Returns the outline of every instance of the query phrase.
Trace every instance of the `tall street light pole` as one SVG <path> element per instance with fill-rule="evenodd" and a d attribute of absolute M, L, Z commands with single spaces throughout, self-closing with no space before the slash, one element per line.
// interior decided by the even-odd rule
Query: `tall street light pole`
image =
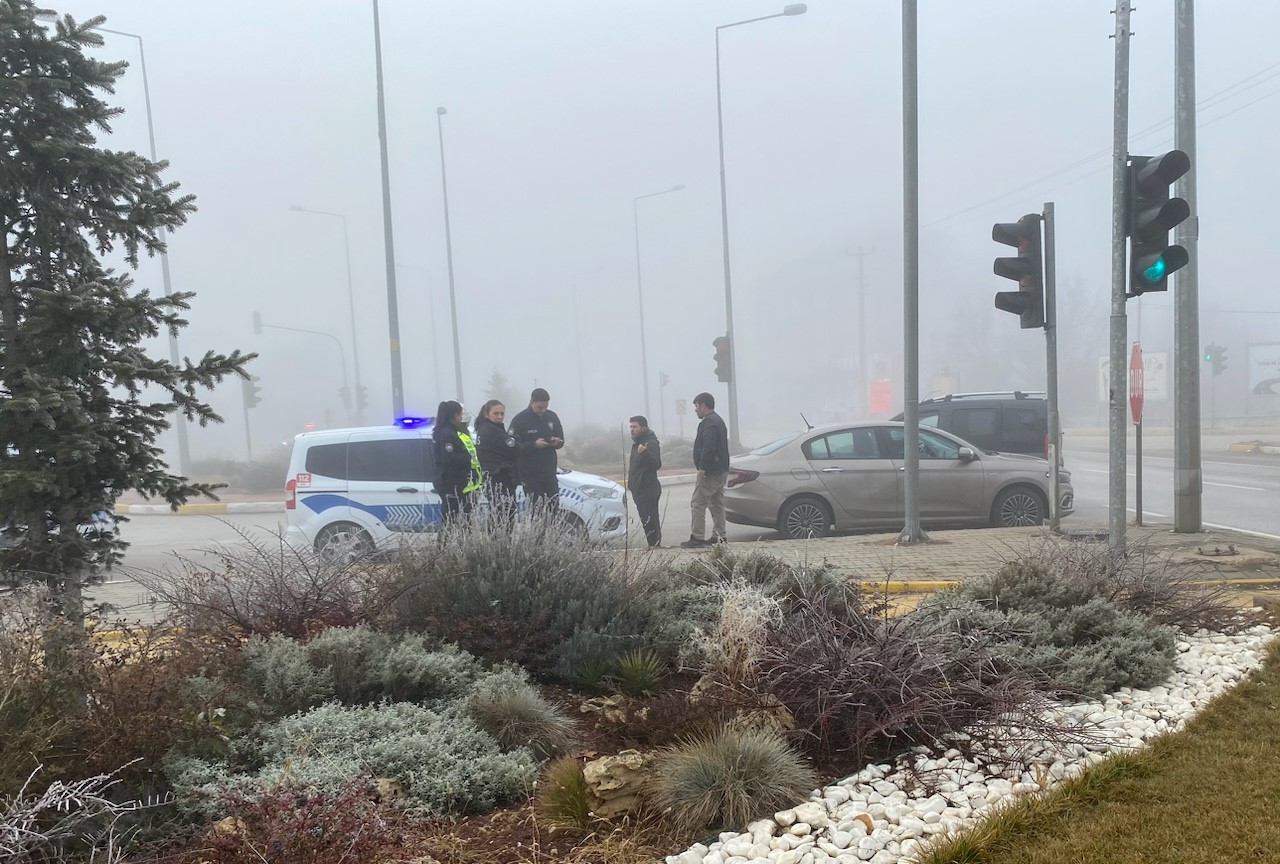
<path fill-rule="evenodd" d="M 96 27 L 98 31 L 136 39 L 138 44 L 148 131 L 150 157 L 152 162 L 158 161 L 156 147 L 143 40 L 141 35 L 102 27 Z M 184 476 L 191 476 L 191 468 L 187 421 L 186 417 L 180 411 L 175 426 L 177 436 L 179 471 Z M 157 231 L 158 240 L 165 244 L 160 254 L 163 290 L 166 297 L 172 295 L 172 284 L 167 249 L 167 232 L 161 226 Z M 170 359 L 175 368 L 179 365 L 180 357 L 176 333 L 171 329 L 168 335 Z"/>
<path fill-rule="evenodd" d="M 458 324 L 450 225 L 442 118 L 447 112 L 446 108 L 439 106 L 436 110 L 439 139 L 446 248 L 448 280 L 451 314 L 454 360 L 456 399 L 460 402 L 464 401 L 463 392 L 463 385 Z"/>
<path fill-rule="evenodd" d="M 372 0 L 376 73 L 377 113 L 380 153 L 387 297 L 392 403 L 394 418 L 401 418 L 404 413 L 404 395 L 399 334 L 395 258 L 391 207 L 385 102 L 378 0 Z"/>
<path fill-rule="evenodd" d="M 678 184 L 670 188 L 638 196 L 633 199 L 633 222 L 635 234 L 637 288 L 639 311 L 639 330 L 641 354 L 645 416 L 650 418 L 651 412 L 649 382 L 647 360 L 647 346 L 645 334 L 645 318 L 643 296 L 641 268 L 640 239 L 638 224 L 638 204 L 641 200 L 680 191 L 686 188 L 683 184 Z"/>
<path fill-rule="evenodd" d="M 736 362 L 738 347 L 734 337 L 728 215 L 725 165 L 720 50 L 720 32 L 725 29 L 775 18 L 802 15 L 808 10 L 804 2 L 786 5 L 780 13 L 734 22 L 716 27 L 716 83 L 719 169 L 722 225 L 722 243 L 726 316 L 726 335 L 729 341 L 728 428 L 730 443 L 736 447 L 739 443 L 739 413 Z"/>
<path fill-rule="evenodd" d="M 352 397 L 355 404 L 355 418 L 357 423 L 362 425 L 364 420 L 364 407 L 361 400 L 362 388 L 359 360 L 356 319 L 356 310 L 351 270 L 347 216 L 334 212 L 310 209 L 297 205 L 292 205 L 290 209 L 294 211 L 337 218 L 341 220 L 344 242 L 344 250 L 350 318 L 354 385 L 355 391 Z"/>

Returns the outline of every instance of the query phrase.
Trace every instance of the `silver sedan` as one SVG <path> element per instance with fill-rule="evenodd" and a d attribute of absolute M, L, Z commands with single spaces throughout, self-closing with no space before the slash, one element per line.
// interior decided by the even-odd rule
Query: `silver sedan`
<path fill-rule="evenodd" d="M 725 501 L 728 522 L 776 528 L 786 536 L 799 538 L 823 535 L 833 529 L 901 528 L 904 518 L 904 431 L 902 423 L 870 422 L 819 428 L 787 436 L 731 461 Z M 1050 491 L 1048 461 L 1033 456 L 985 452 L 941 430 L 919 429 L 920 514 L 923 525 L 1031 526 L 1047 520 Z M 1060 468 L 1059 513 L 1064 516 L 1074 510 L 1070 473 Z"/>

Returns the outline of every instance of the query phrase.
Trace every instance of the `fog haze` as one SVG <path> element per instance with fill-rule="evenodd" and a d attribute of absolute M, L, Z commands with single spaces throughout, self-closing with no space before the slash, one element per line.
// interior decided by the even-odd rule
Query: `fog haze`
<path fill-rule="evenodd" d="M 638 202 L 653 427 L 677 435 L 674 400 L 727 392 L 715 379 L 711 340 L 724 332 L 714 55 L 716 26 L 780 11 L 781 2 L 560 2 L 380 0 L 406 413 L 423 416 L 455 394 L 436 109 L 443 116 L 465 403 L 478 410 L 495 369 L 520 397 L 543 385 L 570 432 L 585 422 L 618 426 L 643 409 L 633 199 L 683 183 L 685 189 Z M 195 357 L 209 348 L 258 350 L 263 403 L 250 412 L 255 449 L 288 440 L 307 425 L 347 425 L 338 350 L 329 338 L 270 329 L 255 336 L 251 320 L 333 334 L 352 355 L 341 220 L 289 209 L 293 205 L 347 216 L 362 380 L 370 392 L 369 423 L 392 419 L 371 3 L 354 0 L 195 3 L 154 0 L 78 0 L 55 7 L 80 19 L 104 13 L 107 26 L 144 37 L 158 154 L 200 210 L 169 243 L 174 289 L 197 292 L 180 348 Z M 865 250 L 867 347 L 873 377 L 891 378 L 900 409 L 902 352 L 901 5 L 887 0 L 814 0 L 805 14 L 723 30 L 721 64 L 742 441 L 754 444 L 801 423 L 859 416 L 857 251 Z M 1110 271 L 1113 27 L 1110 2 L 1032 3 L 999 0 L 947 3 L 920 3 L 921 390 L 1043 388 L 1044 340 L 992 306 L 992 293 L 1010 287 L 991 273 L 991 226 L 1056 202 L 1063 409 L 1068 425 L 1103 425 L 1096 361 L 1106 350 Z M 1245 400 L 1245 345 L 1280 340 L 1280 302 L 1273 282 L 1240 252 L 1274 234 L 1280 163 L 1266 157 L 1280 119 L 1280 65 L 1274 48 L 1280 4 L 1253 0 L 1197 5 L 1201 339 L 1230 346 L 1234 363 L 1218 383 L 1218 409 L 1238 416 L 1260 407 Z M 1173 147 L 1173 0 L 1156 0 L 1135 9 L 1131 78 L 1131 153 L 1160 153 Z M 108 34 L 98 56 L 132 63 L 111 101 L 127 110 L 102 146 L 147 152 L 146 119 L 136 41 Z M 243 458 L 245 442 L 240 383 L 228 381 L 210 399 L 227 423 L 190 433 L 194 458 Z M 1172 351 L 1172 292 L 1129 303 L 1130 335 L 1150 351 Z M 162 291 L 159 260 L 143 262 L 139 285 Z M 1154 420 L 1172 415 L 1167 405 L 1147 404 Z M 658 373 L 671 376 L 660 400 Z"/>

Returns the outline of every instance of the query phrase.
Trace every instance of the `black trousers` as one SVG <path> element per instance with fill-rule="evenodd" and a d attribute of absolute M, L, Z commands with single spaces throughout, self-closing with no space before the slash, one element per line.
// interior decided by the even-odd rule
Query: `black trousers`
<path fill-rule="evenodd" d="M 661 545 L 661 527 L 659 511 L 660 496 L 652 498 L 640 499 L 635 500 L 636 509 L 646 536 L 647 543 L 651 547 Z"/>
<path fill-rule="evenodd" d="M 514 476 L 507 474 L 500 474 L 490 473 L 485 475 L 484 482 L 485 494 L 489 504 L 489 510 L 491 518 L 495 524 L 503 526 L 510 530 L 514 523 L 516 496 L 516 484 Z"/>
<path fill-rule="evenodd" d="M 472 496 L 463 493 L 462 486 L 446 490 L 441 496 L 441 530 L 459 522 L 472 512 Z"/>
<path fill-rule="evenodd" d="M 553 478 L 549 480 L 525 481 L 523 485 L 526 501 L 526 506 L 532 510 L 538 510 L 556 513 L 559 508 L 559 495 L 558 480 Z"/>

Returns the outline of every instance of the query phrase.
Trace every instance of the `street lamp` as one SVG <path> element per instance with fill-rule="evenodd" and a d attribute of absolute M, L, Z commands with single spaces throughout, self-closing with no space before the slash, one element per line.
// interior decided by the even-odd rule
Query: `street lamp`
<path fill-rule="evenodd" d="M 355 391 L 354 397 L 356 406 L 355 419 L 358 424 L 364 424 L 364 407 L 359 396 L 362 392 L 356 322 L 356 311 L 350 261 L 347 217 L 341 213 L 311 209 L 294 204 L 289 208 L 293 211 L 338 218 L 342 223 L 349 304 L 349 315 L 351 326 L 352 353 Z"/>
<path fill-rule="evenodd" d="M 381 182 L 383 213 L 391 382 L 393 415 L 397 420 L 404 415 L 404 394 L 399 333 L 396 273 L 391 204 L 386 124 L 386 117 L 378 0 L 372 1 L 375 52 L 377 117 L 380 151 Z"/>
<path fill-rule="evenodd" d="M 158 161 L 156 149 L 152 111 L 149 93 L 149 83 L 146 66 L 143 40 L 140 35 L 98 26 L 95 30 L 138 40 L 138 45 L 148 131 L 150 157 L 152 162 Z M 190 477 L 191 471 L 187 421 L 185 417 L 180 411 L 175 424 L 177 435 L 179 470 L 182 475 Z M 157 237 L 163 245 L 160 253 L 163 289 L 166 297 L 172 295 L 172 284 L 167 250 L 166 231 L 162 226 L 157 229 Z M 175 368 L 179 365 L 180 355 L 175 332 L 171 328 L 168 333 L 170 360 Z"/>
<path fill-rule="evenodd" d="M 729 404 L 728 429 L 731 445 L 739 445 L 739 421 L 736 362 L 738 344 L 734 338 L 728 217 L 727 206 L 720 57 L 720 30 L 775 18 L 803 15 L 808 9 L 805 3 L 794 3 L 786 6 L 778 13 L 717 26 L 715 31 L 716 41 L 716 88 L 722 230 L 722 242 L 726 315 L 726 334 L 729 340 L 729 377 L 728 388 Z"/>
<path fill-rule="evenodd" d="M 645 322 L 641 270 L 640 239 L 638 224 L 638 204 L 641 200 L 680 191 L 686 188 L 683 184 L 677 184 L 671 188 L 638 196 L 633 199 L 633 223 L 635 231 L 637 286 L 639 309 L 639 328 L 644 395 L 645 413 L 646 418 L 651 416 L 650 394 L 647 361 L 647 347 L 645 335 Z"/>
<path fill-rule="evenodd" d="M 439 106 L 436 110 L 439 139 L 446 246 L 447 266 L 451 314 L 455 376 L 456 400 L 463 402 L 463 385 L 454 275 L 451 241 L 451 233 L 448 202 L 447 184 L 442 119 L 447 112 L 446 108 Z"/>

